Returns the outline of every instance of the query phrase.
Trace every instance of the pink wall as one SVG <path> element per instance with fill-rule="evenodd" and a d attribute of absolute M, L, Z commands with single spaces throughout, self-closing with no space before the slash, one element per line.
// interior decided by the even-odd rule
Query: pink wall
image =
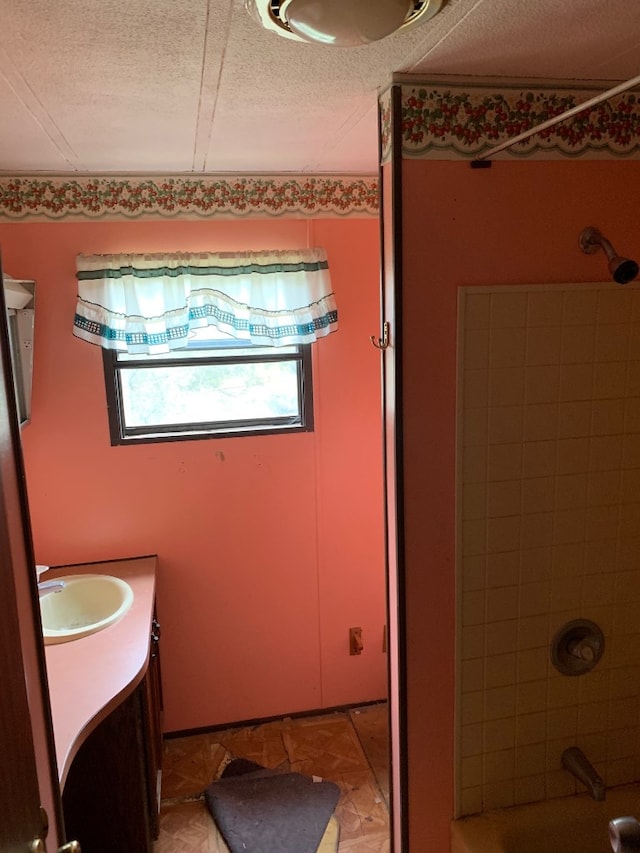
<path fill-rule="evenodd" d="M 455 422 L 457 286 L 472 285 L 599 281 L 607 278 L 605 256 L 586 257 L 578 248 L 578 234 L 588 224 L 599 226 L 620 252 L 640 257 L 637 200 L 640 183 L 640 163 L 627 161 L 495 162 L 490 170 L 473 171 L 466 162 L 403 161 L 403 311 L 404 405 L 405 509 L 408 724 L 408 791 L 409 841 L 411 851 L 441 853 L 449 850 L 449 822 L 453 813 L 455 571 Z"/>
<path fill-rule="evenodd" d="M 161 622 L 166 731 L 172 731 L 377 699 L 386 695 L 386 656 L 381 652 L 385 605 L 379 357 L 368 339 L 379 327 L 379 254 L 377 221 L 324 219 L 308 223 L 302 220 L 197 221 L 1 224 L 0 235 L 5 269 L 14 276 L 37 280 L 37 310 L 32 423 L 22 432 L 37 562 L 55 565 L 155 553 L 159 556 L 158 609 Z M 308 240 L 327 249 L 340 315 L 340 331 L 314 346 L 315 433 L 116 447 L 110 447 L 100 349 L 72 337 L 76 254 L 305 247 Z M 348 654 L 348 627 L 363 627 L 365 652 L 357 658 Z"/>

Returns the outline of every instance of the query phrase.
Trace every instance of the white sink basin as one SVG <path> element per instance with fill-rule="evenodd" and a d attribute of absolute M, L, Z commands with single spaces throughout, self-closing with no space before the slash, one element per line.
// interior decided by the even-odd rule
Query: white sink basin
<path fill-rule="evenodd" d="M 97 574 L 85 574 L 60 577 L 55 580 L 64 582 L 64 588 L 59 591 L 49 591 L 40 597 L 40 605 L 44 642 L 48 644 L 63 643 L 83 637 L 101 630 L 114 623 L 126 613 L 133 602 L 133 592 L 129 584 L 117 577 Z"/>

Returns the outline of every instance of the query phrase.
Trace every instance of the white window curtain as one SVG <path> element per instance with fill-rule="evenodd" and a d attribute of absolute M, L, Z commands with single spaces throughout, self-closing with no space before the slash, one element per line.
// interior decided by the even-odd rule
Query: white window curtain
<path fill-rule="evenodd" d="M 312 342 L 337 330 L 338 319 L 325 250 L 318 247 L 300 250 L 227 253 L 77 256 L 78 299 L 74 323 L 74 335 L 105 348 L 138 354 L 166 352 L 186 346 L 190 329 L 211 325 L 235 338 L 264 346 L 279 346 Z"/>

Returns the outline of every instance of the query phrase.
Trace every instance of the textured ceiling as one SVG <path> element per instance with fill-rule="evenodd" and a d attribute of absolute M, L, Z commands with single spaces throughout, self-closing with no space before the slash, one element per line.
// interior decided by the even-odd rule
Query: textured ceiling
<path fill-rule="evenodd" d="M 449 0 L 437 16 L 420 27 L 359 49 L 337 49 L 295 43 L 263 30 L 246 12 L 241 0 L 0 0 L 0 172 L 172 173 L 207 172 L 373 173 L 377 167 L 377 92 L 388 85 L 394 72 L 428 75 L 461 75 L 613 81 L 626 80 L 640 74 L 640 2 L 636 0 Z"/>

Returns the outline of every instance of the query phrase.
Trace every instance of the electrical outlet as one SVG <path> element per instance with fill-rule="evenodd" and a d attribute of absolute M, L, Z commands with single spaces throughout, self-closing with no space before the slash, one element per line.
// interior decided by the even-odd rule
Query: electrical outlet
<path fill-rule="evenodd" d="M 349 629 L 349 643 L 350 655 L 359 655 L 363 652 L 362 631 L 362 627 L 353 627 Z"/>

